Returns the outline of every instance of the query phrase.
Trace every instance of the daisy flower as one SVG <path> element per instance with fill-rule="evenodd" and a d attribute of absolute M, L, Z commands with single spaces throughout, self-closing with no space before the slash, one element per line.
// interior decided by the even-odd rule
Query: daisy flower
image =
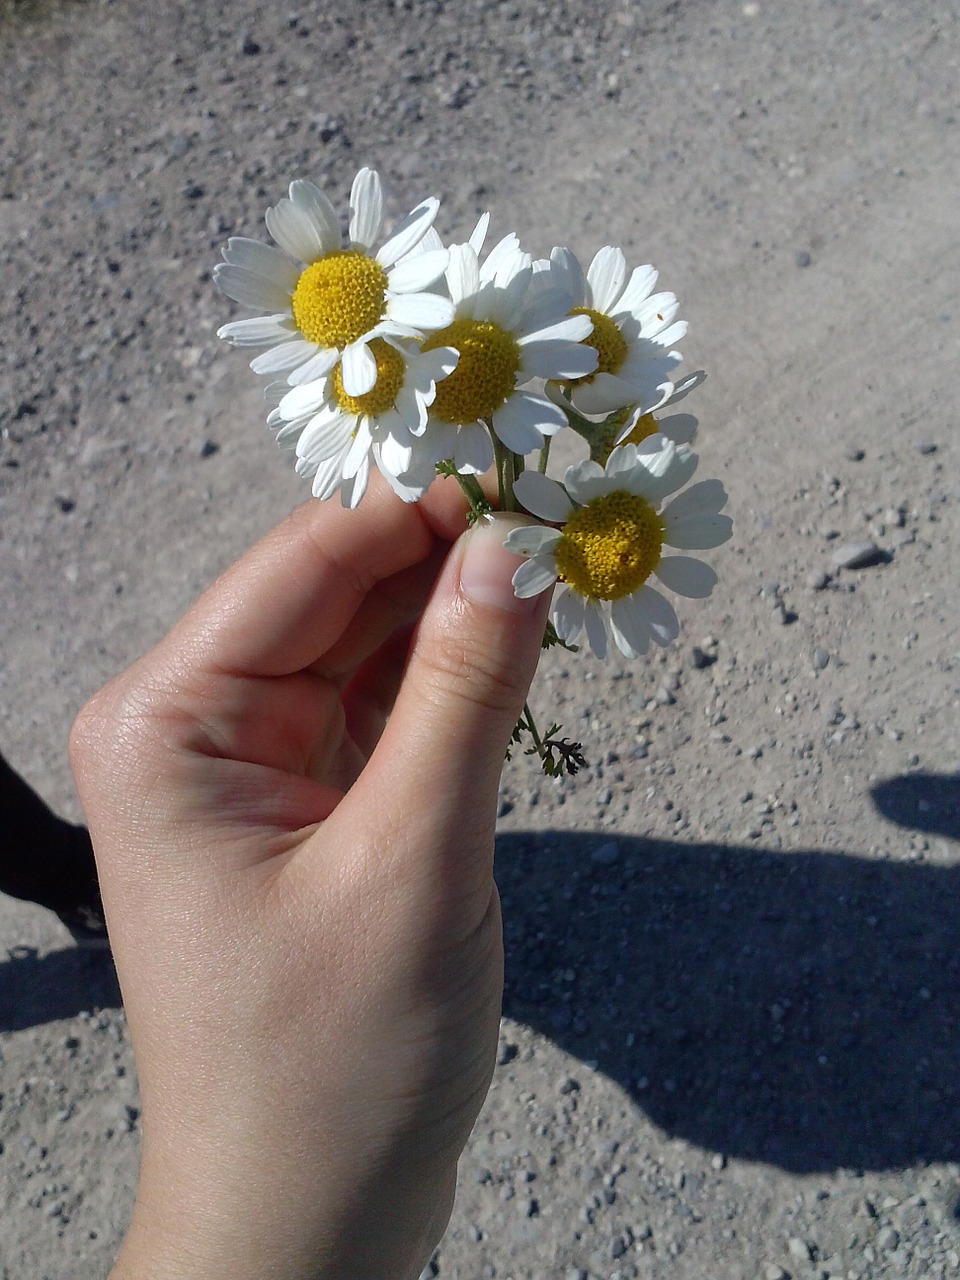
<path fill-rule="evenodd" d="M 594 653 L 602 659 L 607 653 L 609 635 L 623 655 L 633 659 L 647 650 L 650 640 L 662 647 L 678 636 L 680 623 L 670 602 L 647 582 L 653 576 L 676 594 L 698 598 L 708 596 L 717 580 L 714 571 L 702 560 L 682 555 L 663 555 L 665 546 L 681 549 L 706 549 L 720 545 L 732 535 L 732 520 L 720 513 L 728 496 L 719 480 L 704 481 L 690 487 L 660 511 L 661 502 L 684 485 L 696 468 L 698 455 L 660 435 L 644 441 L 643 451 L 629 444 L 614 449 L 604 467 L 589 459 L 567 469 L 563 484 L 535 471 L 524 471 L 515 482 L 515 494 L 532 514 L 559 527 L 527 526 L 511 530 L 504 545 L 526 559 L 512 579 L 519 598 L 534 596 L 560 580 L 564 585 L 552 604 L 551 618 L 561 640 L 573 643 L 584 628 Z"/>
<path fill-rule="evenodd" d="M 663 435 L 677 444 L 692 445 L 700 423 L 694 415 L 687 413 L 675 413 L 665 417 L 655 417 L 652 411 L 645 412 L 629 406 L 618 413 L 613 413 L 601 423 L 597 424 L 597 433 L 590 436 L 591 456 L 603 465 L 614 447 L 627 443 L 639 445 L 654 435 Z M 701 369 L 678 381 L 658 409 L 661 413 L 675 405 L 705 380 L 705 374 Z"/>
<path fill-rule="evenodd" d="M 378 370 L 373 390 L 354 396 L 345 389 L 345 371 L 341 363 L 321 378 L 292 388 L 281 382 L 268 388 L 269 398 L 277 402 L 267 421 L 281 447 L 296 448 L 298 474 L 313 479 L 313 496 L 326 500 L 339 489 L 344 507 L 356 508 L 366 490 L 372 461 L 404 501 L 418 500 L 435 477 L 434 457 L 421 446 L 428 408 L 435 398 L 437 383 L 456 369 L 457 352 L 445 346 L 425 353 L 409 340 L 376 337 L 368 345 Z"/>
<path fill-rule="evenodd" d="M 564 382 L 574 408 L 582 415 L 599 415 L 633 404 L 644 414 L 663 405 L 673 388 L 670 374 L 681 359 L 680 353 L 669 348 L 686 334 L 687 322 L 675 321 L 679 303 L 673 293 L 653 293 L 659 275 L 651 265 L 638 266 L 629 276 L 622 249 L 606 246 L 598 251 L 584 276 L 580 262 L 568 248 L 553 248 L 548 268 L 551 281 L 564 289 L 570 300 L 570 315 L 587 315 L 593 323 L 592 333 L 584 340 L 597 351 L 598 362 L 594 373 Z"/>
<path fill-rule="evenodd" d="M 461 354 L 455 371 L 439 385 L 429 416 L 433 441 L 443 456 L 463 460 L 465 470 L 483 471 L 493 464 L 492 445 L 484 423 L 490 423 L 496 436 L 511 451 L 521 455 L 543 446 L 545 439 L 568 425 L 564 411 L 545 396 L 524 387 L 533 378 L 560 380 L 583 377 L 596 367 L 597 351 L 581 344 L 593 326 L 588 316 L 568 316 L 565 295 L 558 289 L 538 289 L 527 294 L 533 277 L 532 257 L 520 250 L 516 235 L 508 235 L 494 246 L 481 264 L 480 257 L 489 220 L 485 214 L 467 243 L 451 246 L 445 282 L 456 313 L 450 323 L 427 337 L 423 351 L 450 346 Z"/>
<path fill-rule="evenodd" d="M 370 344 L 376 337 L 417 337 L 450 323 L 454 309 L 449 299 L 425 290 L 442 276 L 449 258 L 442 246 L 423 253 L 412 254 L 435 220 L 440 202 L 430 197 L 415 208 L 374 254 L 384 216 L 381 182 L 374 170 L 363 168 L 354 181 L 350 198 L 349 247 L 343 248 L 339 217 L 319 187 L 304 179 L 291 182 L 288 196 L 266 212 L 266 226 L 280 249 L 245 237 L 231 237 L 214 272 L 215 283 L 229 298 L 268 314 L 230 323 L 218 329 L 218 337 L 236 346 L 268 348 L 250 362 L 257 374 L 284 374 L 291 385 L 300 385 L 324 376 L 340 363 L 349 395 L 364 395 L 373 388 L 378 369 Z"/>

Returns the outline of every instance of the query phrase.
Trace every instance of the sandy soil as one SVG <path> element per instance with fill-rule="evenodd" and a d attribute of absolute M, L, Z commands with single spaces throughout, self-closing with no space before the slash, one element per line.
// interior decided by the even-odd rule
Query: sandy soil
<path fill-rule="evenodd" d="M 256 379 L 213 333 L 234 311 L 209 280 L 226 234 L 262 235 L 262 212 L 297 174 L 316 178 L 340 201 L 361 163 L 381 168 L 397 215 L 429 191 L 442 195 L 441 232 L 462 237 L 483 207 L 539 253 L 561 242 L 586 255 L 605 242 L 658 266 L 690 323 L 685 366 L 709 371 L 697 401 L 704 472 L 723 476 L 736 520 L 735 541 L 713 556 L 722 584 L 708 604 L 688 608 L 681 644 L 655 660 L 602 665 L 584 656 L 545 663 L 534 699 L 584 741 L 592 767 L 571 783 L 546 782 L 521 758 L 504 773 L 499 858 L 509 952 L 505 1020 L 495 1086 L 464 1159 L 458 1207 L 428 1276 L 721 1280 L 944 1280 L 960 1273 L 960 743 L 958 739 L 958 398 L 960 15 L 956 3 L 524 0 L 356 0 L 349 4 L 4 3 L 0 6 L 0 526 L 2 751 L 60 808 L 78 818 L 63 746 L 73 714 L 98 685 L 154 641 L 213 575 L 305 495 L 264 429 Z M 125 1225 L 136 1176 L 139 1119 L 132 1056 L 109 962 L 77 951 L 53 916 L 0 899 L 0 1278 L 104 1277 Z M 869 568 L 837 568 L 837 549 L 870 539 L 879 551 Z"/>

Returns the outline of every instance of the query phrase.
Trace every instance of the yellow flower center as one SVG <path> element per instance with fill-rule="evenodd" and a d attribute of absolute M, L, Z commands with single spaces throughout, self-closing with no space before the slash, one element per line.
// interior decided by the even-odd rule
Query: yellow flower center
<path fill-rule="evenodd" d="M 564 526 L 562 536 L 555 549 L 558 576 L 586 598 L 613 600 L 632 594 L 644 583 L 660 562 L 663 540 L 663 524 L 653 507 L 643 499 L 621 490 L 593 499 L 576 511 Z"/>
<path fill-rule="evenodd" d="M 405 362 L 401 352 L 382 339 L 376 338 L 368 346 L 377 364 L 377 381 L 370 391 L 355 397 L 345 392 L 342 380 L 342 365 L 338 363 L 333 372 L 334 395 L 340 409 L 351 414 L 376 416 L 385 412 L 392 407 L 403 384 L 405 372 Z"/>
<path fill-rule="evenodd" d="M 589 337 L 583 340 L 583 345 L 590 345 L 598 351 L 598 366 L 594 372 L 581 378 L 571 380 L 568 385 L 578 385 L 592 382 L 598 373 L 616 374 L 625 362 L 629 348 L 626 340 L 615 322 L 608 316 L 594 309 L 583 307 L 576 307 L 569 314 L 574 315 L 588 315 L 593 323 L 593 330 Z"/>
<path fill-rule="evenodd" d="M 630 433 L 619 444 L 631 444 L 638 445 L 643 441 L 659 431 L 659 426 L 652 413 L 647 413 L 640 416 Z"/>
<path fill-rule="evenodd" d="M 344 348 L 374 327 L 383 316 L 387 276 L 385 271 L 374 259 L 354 250 L 338 250 L 324 256 L 305 268 L 300 276 L 292 297 L 292 313 L 298 328 L 305 338 L 324 347 Z"/>
<path fill-rule="evenodd" d="M 430 335 L 423 345 L 424 352 L 448 345 L 459 351 L 459 361 L 454 371 L 437 384 L 436 397 L 431 408 L 431 415 L 443 422 L 461 425 L 491 416 L 514 391 L 521 366 L 520 348 L 514 336 L 492 321 L 479 321 L 463 317 L 455 319 L 451 325 Z"/>

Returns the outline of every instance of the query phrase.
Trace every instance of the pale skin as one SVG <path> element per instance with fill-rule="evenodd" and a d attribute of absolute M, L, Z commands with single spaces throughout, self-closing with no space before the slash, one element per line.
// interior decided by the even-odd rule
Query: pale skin
<path fill-rule="evenodd" d="M 134 1216 L 110 1280 L 416 1280 L 450 1217 L 459 1156 L 484 1099 L 493 1070 L 502 992 L 502 930 L 492 864 L 496 799 L 505 749 L 536 668 L 548 599 L 516 600 L 509 580 L 519 561 L 502 548 L 503 531 L 480 526 L 459 539 L 465 508 L 455 483 L 443 481 L 421 503 L 407 507 L 379 484 L 354 512 L 313 501 L 297 510 L 226 573 L 157 647 L 93 698 L 77 719 L 71 741 L 73 764 L 96 851 L 105 908 L 135 1052 L 142 1098 L 142 1162 Z"/>

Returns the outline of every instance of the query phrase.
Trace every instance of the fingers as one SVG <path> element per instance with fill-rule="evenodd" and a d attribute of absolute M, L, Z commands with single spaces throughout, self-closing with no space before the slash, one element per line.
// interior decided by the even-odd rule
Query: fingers
<path fill-rule="evenodd" d="M 350 512 L 335 504 L 306 503 L 256 545 L 212 586 L 169 636 L 164 649 L 182 676 L 183 668 L 246 675 L 284 675 L 310 666 L 335 644 L 375 585 L 425 560 L 438 538 L 452 540 L 463 527 L 465 504 L 457 489 L 438 485 L 430 503 L 404 504 L 382 483 L 372 483 L 359 509 Z"/>
<path fill-rule="evenodd" d="M 382 844 L 419 859 L 427 873 L 454 880 L 465 892 L 490 885 L 496 798 L 507 745 L 521 711 L 537 664 L 550 593 L 526 601 L 515 598 L 511 580 L 519 561 L 501 545 L 509 524 L 506 518 L 480 523 L 463 536 L 450 555 L 420 622 L 393 711 L 365 772 L 350 794 L 349 801 L 389 827 Z M 430 867 L 431 858 L 443 865 Z"/>

